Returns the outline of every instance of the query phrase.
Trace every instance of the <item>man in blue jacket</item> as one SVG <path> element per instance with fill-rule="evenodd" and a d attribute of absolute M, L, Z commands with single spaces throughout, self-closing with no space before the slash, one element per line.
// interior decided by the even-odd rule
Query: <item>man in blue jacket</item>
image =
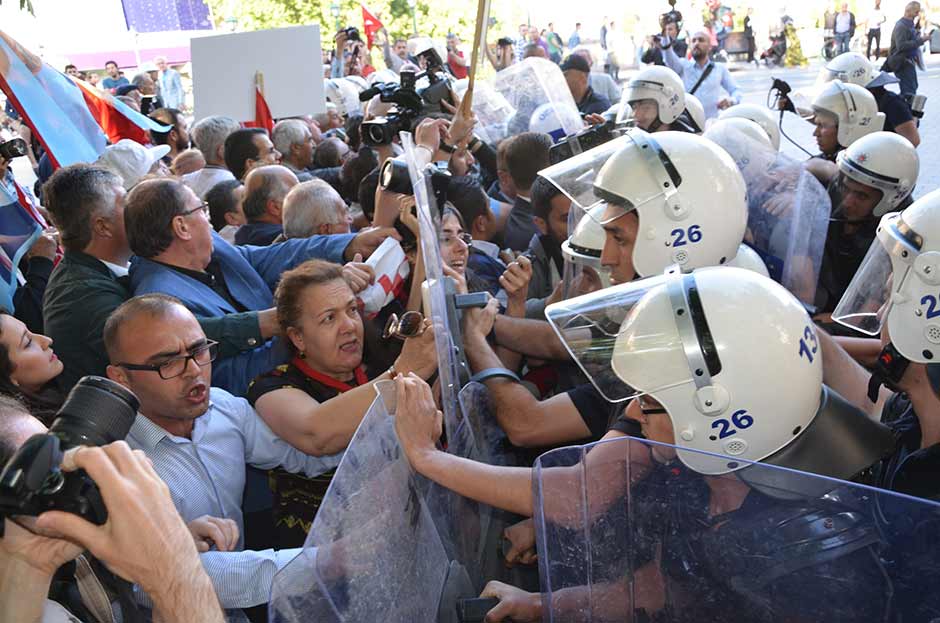
<path fill-rule="evenodd" d="M 136 256 L 132 261 L 130 273 L 132 291 L 136 295 L 158 292 L 175 296 L 197 316 L 216 317 L 233 313 L 266 309 L 273 306 L 273 292 L 282 272 L 314 257 L 338 263 L 368 255 L 389 235 L 394 235 L 393 228 L 378 229 L 356 234 L 343 234 L 297 239 L 266 247 L 232 246 L 215 233 L 208 218 L 208 206 L 181 182 L 171 179 L 153 179 L 139 184 L 128 194 L 125 204 L 125 223 L 130 247 Z M 214 369 L 213 384 L 237 395 L 243 394 L 254 377 L 286 361 L 289 355 L 283 344 L 275 339 L 256 348 L 219 362 Z"/>

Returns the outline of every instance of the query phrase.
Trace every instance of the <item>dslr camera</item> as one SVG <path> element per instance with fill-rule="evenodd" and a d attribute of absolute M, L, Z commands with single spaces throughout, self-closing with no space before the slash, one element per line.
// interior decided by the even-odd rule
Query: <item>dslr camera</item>
<path fill-rule="evenodd" d="M 389 158 L 381 165 L 379 177 L 379 187 L 383 190 L 405 195 L 414 195 L 413 189 L 407 164 L 403 158 Z M 445 204 L 452 176 L 445 163 L 433 163 L 428 165 L 429 179 L 429 186 L 438 208 Z"/>
<path fill-rule="evenodd" d="M 357 28 L 353 26 L 349 26 L 339 31 L 341 33 L 345 33 L 347 41 L 353 41 L 358 42 L 362 41 L 360 34 Z"/>
<path fill-rule="evenodd" d="M 15 138 L 6 142 L 0 143 L 0 159 L 10 160 L 27 155 L 28 151 L 28 147 L 26 141 L 21 138 Z"/>
<path fill-rule="evenodd" d="M 394 104 L 393 110 L 386 116 L 364 121 L 359 129 L 365 145 L 374 146 L 390 144 L 399 131 L 410 131 L 419 115 L 442 112 L 441 101 L 445 100 L 450 101 L 450 91 L 449 82 L 443 69 L 443 60 L 433 47 L 417 54 L 418 60 L 423 60 L 427 69 L 419 73 L 405 70 L 400 72 L 400 84 L 390 83 L 378 83 L 360 93 L 360 101 L 366 102 L 379 95 L 380 101 Z M 418 88 L 418 81 L 426 78 L 428 82 L 427 86 Z"/>
<path fill-rule="evenodd" d="M 66 473 L 60 469 L 63 454 L 68 449 L 79 446 L 102 446 L 125 438 L 135 419 L 139 405 L 137 397 L 124 387 L 106 378 L 85 375 L 71 391 L 56 416 L 47 433 L 33 436 L 13 455 L 0 474 L 0 533 L 2 533 L 2 518 L 19 515 L 36 516 L 46 511 L 55 510 L 70 512 L 98 525 L 105 524 L 107 512 L 97 486 L 83 470 Z"/>

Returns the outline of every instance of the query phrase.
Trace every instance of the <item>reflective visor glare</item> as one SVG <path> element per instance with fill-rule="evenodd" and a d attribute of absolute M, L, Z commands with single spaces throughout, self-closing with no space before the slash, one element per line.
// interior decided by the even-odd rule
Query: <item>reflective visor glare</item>
<path fill-rule="evenodd" d="M 881 333 L 882 324 L 889 309 L 892 288 L 903 284 L 904 278 L 894 281 L 892 263 L 880 240 L 876 239 L 873 243 L 845 293 L 833 312 L 832 317 L 836 322 L 871 336 L 877 336 Z"/>

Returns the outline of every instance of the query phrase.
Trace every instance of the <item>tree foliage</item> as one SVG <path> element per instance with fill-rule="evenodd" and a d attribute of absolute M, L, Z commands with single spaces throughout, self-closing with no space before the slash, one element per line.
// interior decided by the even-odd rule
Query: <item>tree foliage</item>
<path fill-rule="evenodd" d="M 331 13 L 331 0 L 308 0 L 301 2 L 294 0 L 206 0 L 218 27 L 236 20 L 236 27 L 238 31 L 254 30 L 315 23 L 320 25 L 323 33 L 334 33 L 336 23 Z M 423 36 L 429 36 L 442 41 L 449 32 L 454 32 L 466 42 L 472 40 L 476 10 L 476 2 L 455 2 L 435 0 L 418 0 L 416 10 L 418 33 Z M 365 6 L 383 22 L 391 38 L 410 37 L 414 29 L 411 10 L 407 0 L 365 0 Z M 360 3 L 349 0 L 337 0 L 340 10 L 339 26 L 355 26 L 361 30 L 362 22 Z M 505 9 L 510 23 L 520 17 L 511 13 L 519 11 L 518 4 L 505 0 Z M 497 22 L 501 34 L 510 34 L 510 29 L 503 33 Z M 490 16 L 499 17 L 494 10 Z M 324 42 L 329 39 L 324 35 Z"/>
<path fill-rule="evenodd" d="M 29 12 L 30 14 L 34 14 L 33 4 L 31 0 L 19 0 L 20 10 L 24 10 Z M 0 0 L 0 5 L 3 5 L 3 0 Z"/>

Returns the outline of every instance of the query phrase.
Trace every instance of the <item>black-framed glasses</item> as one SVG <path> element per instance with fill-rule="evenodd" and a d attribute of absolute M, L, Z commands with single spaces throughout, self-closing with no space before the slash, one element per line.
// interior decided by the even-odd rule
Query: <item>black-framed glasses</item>
<path fill-rule="evenodd" d="M 203 201 L 200 205 L 190 210 L 185 211 L 180 213 L 178 216 L 188 216 L 197 212 L 202 211 L 204 215 L 208 216 L 210 212 L 209 202 Z"/>
<path fill-rule="evenodd" d="M 159 364 L 140 364 L 120 363 L 115 365 L 129 370 L 157 372 L 163 380 L 167 380 L 181 376 L 187 368 L 190 360 L 194 361 L 198 366 L 203 367 L 214 361 L 218 357 L 219 346 L 217 341 L 208 340 L 205 344 L 196 347 L 187 354 L 173 357 Z"/>

